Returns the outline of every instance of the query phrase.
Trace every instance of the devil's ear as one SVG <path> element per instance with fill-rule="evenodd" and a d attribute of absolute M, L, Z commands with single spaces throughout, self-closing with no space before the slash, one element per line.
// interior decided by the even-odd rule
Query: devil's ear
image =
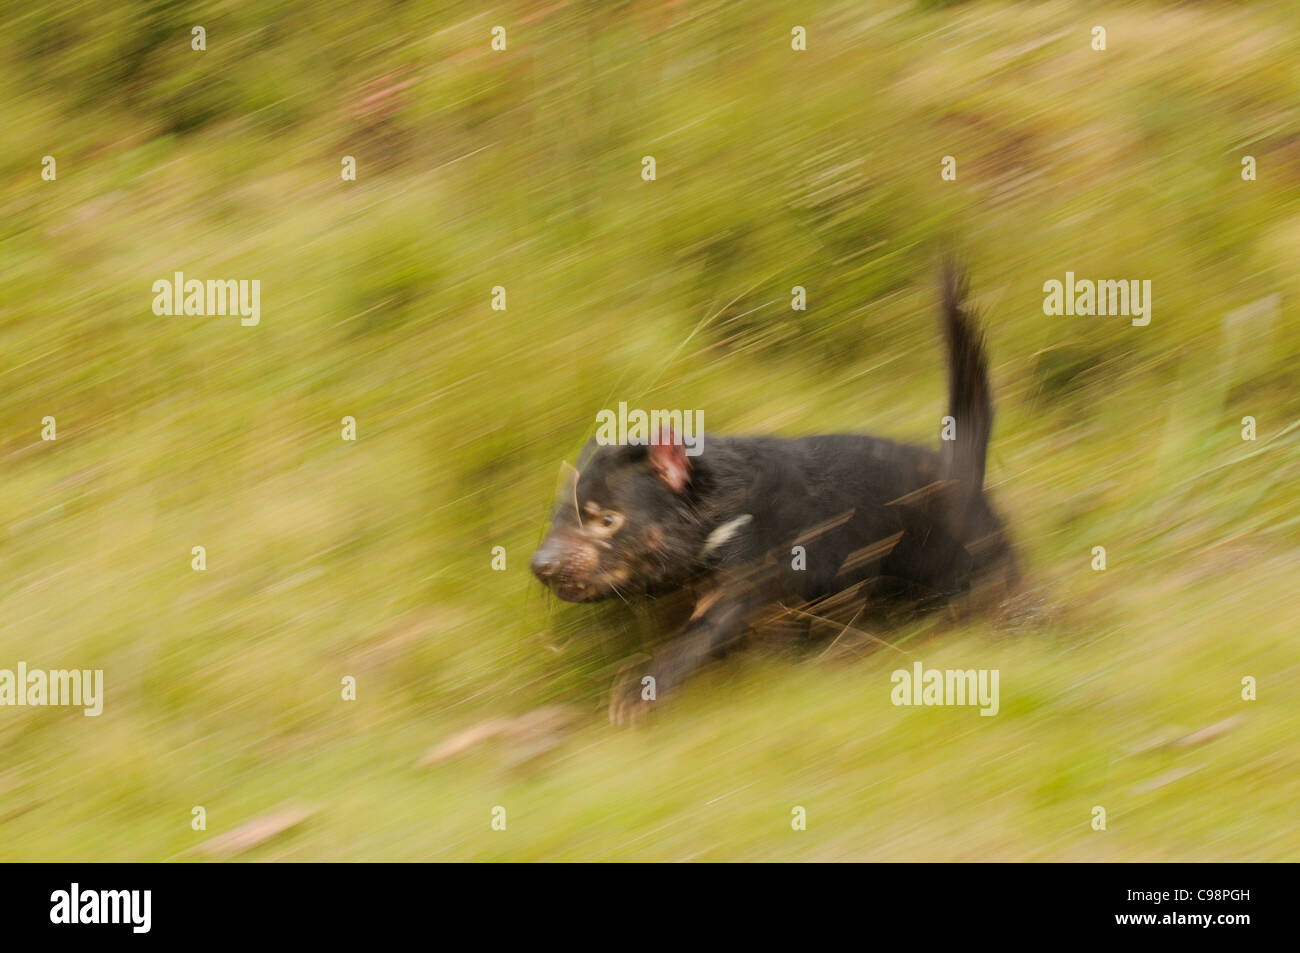
<path fill-rule="evenodd" d="M 648 458 L 652 468 L 674 493 L 682 493 L 691 477 L 691 464 L 686 454 L 684 444 L 678 440 L 672 427 L 668 426 L 663 428 L 652 440 L 648 450 Z"/>

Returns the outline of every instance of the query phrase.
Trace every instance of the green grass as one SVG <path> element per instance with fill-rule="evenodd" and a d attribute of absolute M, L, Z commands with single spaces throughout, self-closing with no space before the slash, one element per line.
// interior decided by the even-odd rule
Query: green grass
<path fill-rule="evenodd" d="M 771 859 L 1296 860 L 1300 714 L 1294 581 L 1300 568 L 1300 321 L 1300 80 L 1300 29 L 1287 4 L 829 3 L 796 17 L 787 4 L 511 3 L 468 14 L 460 4 L 360 2 L 334 8 L 117 3 L 8 11 L 0 52 L 0 355 L 0 666 L 103 668 L 108 699 L 98 720 L 71 709 L 0 708 L 0 858 L 22 860 L 192 859 L 197 844 L 290 802 L 317 809 L 307 822 L 241 856 L 246 859 Z M 695 681 L 644 730 L 618 731 L 604 723 L 604 696 L 621 660 L 647 645 L 647 626 L 611 610 L 550 606 L 526 572 L 565 458 L 572 461 L 604 406 L 700 407 L 710 431 L 862 430 L 933 444 L 945 400 L 933 311 L 935 262 L 946 243 L 967 254 L 989 336 L 999 413 L 988 477 L 1021 545 L 1040 614 L 1019 630 L 930 619 L 888 634 L 902 652 L 748 651 Z M 891 706 L 889 673 L 917 659 L 927 666 L 1001 670 L 1001 714 Z M 567 706 L 577 721 L 546 755 L 521 762 L 508 740 L 423 768 L 424 752 L 465 728 L 546 705 Z M 1064 274 L 1153 280 L 1153 322 L 1043 316 L 1041 286 Z M 263 320 L 153 316 L 151 283 L 179 269 L 193 278 L 260 278 Z M 1237 715 L 1237 728 L 1197 747 L 1152 746 Z M 1233 328 L 1224 315 L 1274 293 L 1281 310 Z M 489 51 L 489 28 L 507 26 L 508 52 Z M 789 50 L 793 24 L 808 26 L 809 51 Z M 339 180 L 341 156 L 357 156 L 359 181 Z M 809 311 L 789 310 L 794 284 L 808 287 Z M 208 28 L 208 51 L 188 49 L 193 24 Z M 1259 181 L 1239 179 L 1243 154 L 1257 156 Z M 939 180 L 941 156 L 957 156 L 957 182 Z M 1096 23 L 1109 30 L 1105 54 L 1088 47 Z M 340 440 L 342 416 L 357 418 L 358 442 Z M 508 311 L 489 309 L 494 285 L 508 288 Z M 192 546 L 207 547 L 207 572 L 190 570 Z M 1259 441 L 1240 440 L 1244 415 L 1258 419 Z M 1258 701 L 1239 699 L 1245 675 L 1259 679 Z M 790 830 L 793 806 L 808 808 L 808 831 Z M 1093 805 L 1108 809 L 1108 830 L 1089 829 Z M 39 439 L 43 416 L 57 417 L 58 440 Z M 658 181 L 639 178 L 645 154 L 657 157 Z M 339 699 L 345 675 L 359 680 L 356 702 Z M 507 807 L 508 830 L 489 829 L 495 805 Z M 507 547 L 507 571 L 489 569 L 495 545 Z M 1089 569 L 1095 545 L 1107 547 L 1107 571 Z M 193 806 L 206 807 L 208 831 L 190 829 Z M 57 181 L 39 178 L 45 154 L 58 160 Z"/>

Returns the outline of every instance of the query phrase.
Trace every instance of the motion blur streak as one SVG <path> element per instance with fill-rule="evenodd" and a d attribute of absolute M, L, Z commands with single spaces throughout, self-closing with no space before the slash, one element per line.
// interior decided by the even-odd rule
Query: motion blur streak
<path fill-rule="evenodd" d="M 0 61 L 0 669 L 103 670 L 102 716 L 46 705 L 0 705 L 0 859 L 175 860 L 226 834 L 208 853 L 251 859 L 609 859 L 1296 859 L 1300 707 L 1294 590 L 1300 567 L 1300 273 L 1300 26 L 1293 3 L 970 3 L 568 2 L 253 3 L 5 2 Z M 700 408 L 712 433 L 864 431 L 935 447 L 945 409 L 933 314 L 934 268 L 947 248 L 966 258 L 985 315 L 997 409 L 986 475 L 1024 558 L 1027 601 L 1011 626 L 934 614 L 897 629 L 788 625 L 693 682 L 645 729 L 614 731 L 602 716 L 610 684 L 658 626 L 548 599 L 527 568 L 554 499 L 557 468 L 577 458 L 602 408 Z M 998 670 L 999 711 L 891 704 L 891 672 Z M 1151 319 L 1043 312 L 1044 284 L 1066 276 L 1150 282 Z M 242 325 L 237 308 L 154 313 L 154 282 L 260 282 L 259 322 Z"/>

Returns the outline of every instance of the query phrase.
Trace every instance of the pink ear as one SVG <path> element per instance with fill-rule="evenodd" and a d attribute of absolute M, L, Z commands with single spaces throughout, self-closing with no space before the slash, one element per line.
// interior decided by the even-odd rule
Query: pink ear
<path fill-rule="evenodd" d="M 664 482 L 676 493 L 681 493 L 690 478 L 690 465 L 683 444 L 677 440 L 672 427 L 667 425 L 652 441 L 649 450 L 649 460 L 652 467 Z"/>

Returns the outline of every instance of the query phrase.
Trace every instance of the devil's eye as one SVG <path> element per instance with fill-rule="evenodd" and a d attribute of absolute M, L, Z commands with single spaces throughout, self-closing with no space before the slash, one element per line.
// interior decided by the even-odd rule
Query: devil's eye
<path fill-rule="evenodd" d="M 590 526 L 592 532 L 602 536 L 611 536 L 619 531 L 624 522 L 624 516 L 616 511 L 606 511 L 591 514 L 594 518 Z"/>

